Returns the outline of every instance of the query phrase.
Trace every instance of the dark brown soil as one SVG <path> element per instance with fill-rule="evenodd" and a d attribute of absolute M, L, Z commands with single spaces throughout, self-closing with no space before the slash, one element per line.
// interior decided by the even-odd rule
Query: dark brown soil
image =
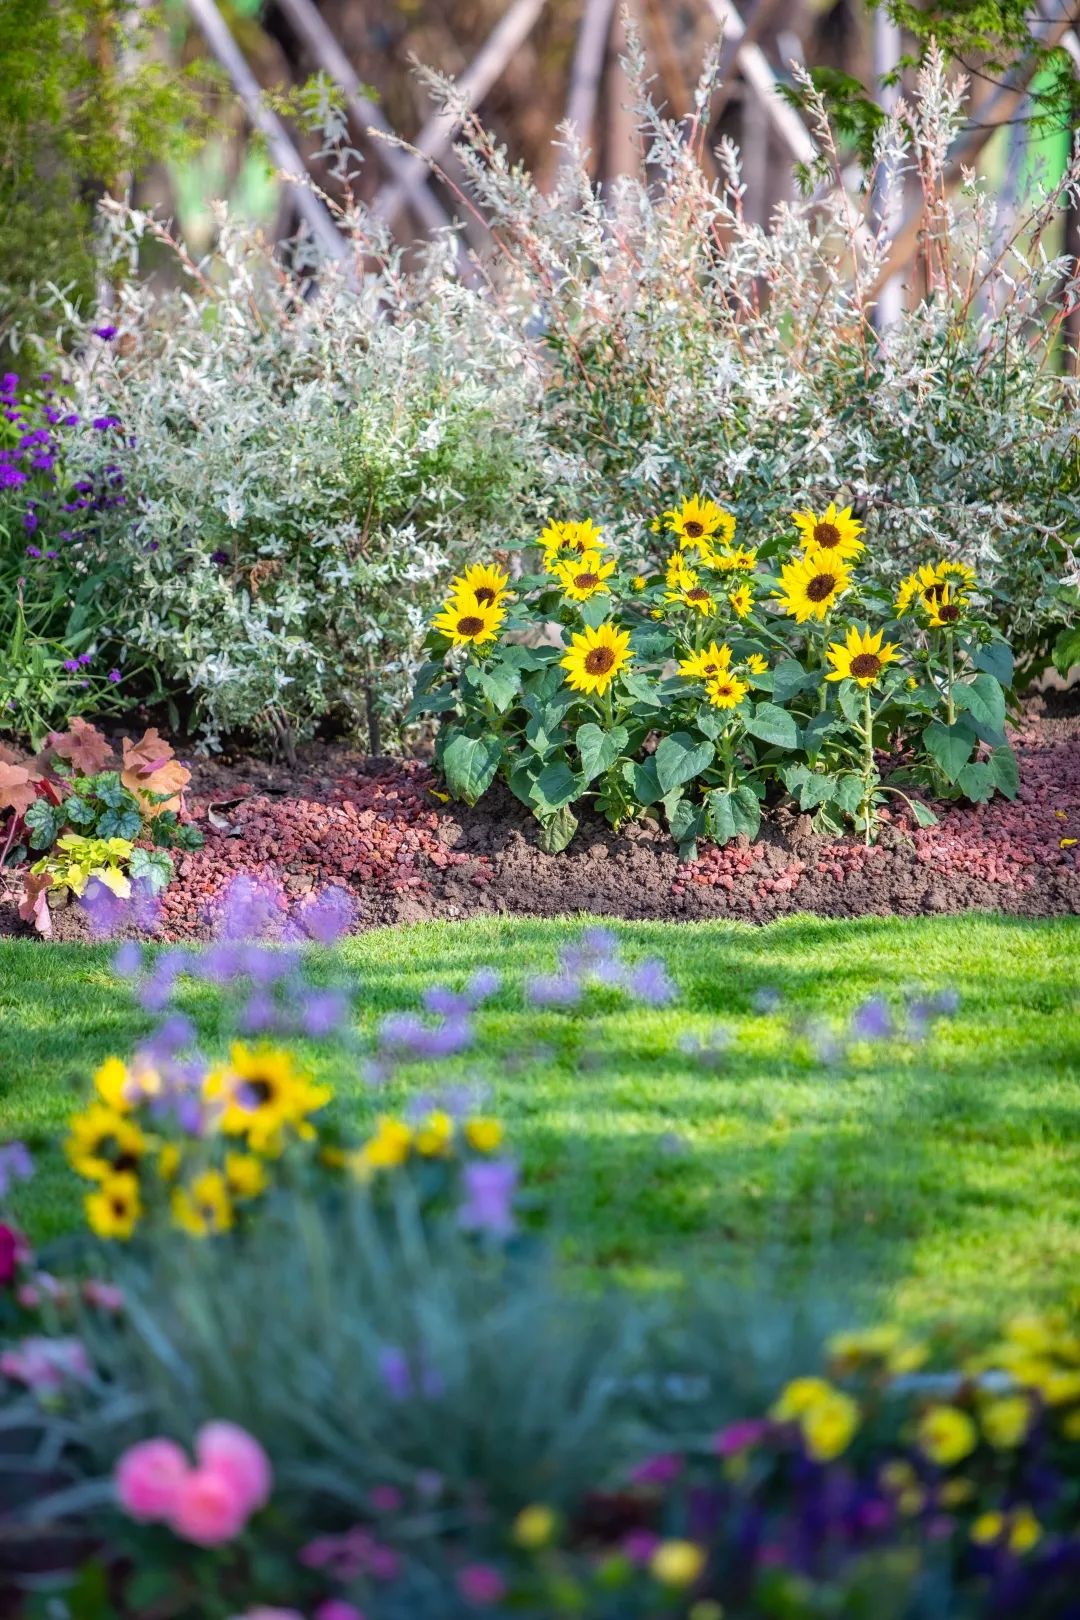
<path fill-rule="evenodd" d="M 246 759 L 194 760 L 190 807 L 206 835 L 206 848 L 179 859 L 177 880 L 164 897 L 164 934 L 172 938 L 204 938 L 212 929 L 213 901 L 231 877 L 246 871 L 280 884 L 284 904 L 333 884 L 351 887 L 358 900 L 358 926 L 494 913 L 551 916 L 582 912 L 642 919 L 732 917 L 762 922 L 792 910 L 827 915 L 950 913 L 978 907 L 1029 916 L 1080 915 L 1080 717 L 1044 714 L 1039 703 L 1015 734 L 1022 781 L 1018 801 L 944 809 L 938 826 L 923 830 L 900 818 L 883 828 L 879 842 L 869 850 L 853 838 L 828 842 L 812 835 L 808 818 L 782 808 L 767 818 L 757 842 L 702 848 L 698 861 L 682 865 L 666 831 L 645 824 L 616 835 L 601 821 L 585 818 L 569 850 L 551 857 L 537 849 L 535 823 L 510 794 L 498 788 L 473 810 L 445 801 L 429 768 L 419 761 L 370 760 L 337 746 L 311 745 L 293 769 Z M 79 907 L 56 914 L 56 937 L 79 937 L 86 927 Z M 0 932 L 22 932 L 12 905 L 0 906 Z"/>

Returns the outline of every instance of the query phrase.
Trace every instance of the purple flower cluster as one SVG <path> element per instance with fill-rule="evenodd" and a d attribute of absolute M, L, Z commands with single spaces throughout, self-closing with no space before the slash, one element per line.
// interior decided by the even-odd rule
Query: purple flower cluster
<path fill-rule="evenodd" d="M 671 1002 L 678 993 L 662 960 L 650 957 L 634 966 L 623 961 L 616 936 L 609 929 L 594 927 L 584 930 L 577 941 L 562 948 L 559 954 L 559 965 L 556 973 L 532 976 L 526 983 L 526 995 L 531 1004 L 539 1008 L 570 1008 L 578 1005 L 589 982 L 623 990 L 645 1005 L 662 1006 Z"/>
<path fill-rule="evenodd" d="M 68 408 L 53 386 L 51 373 L 43 373 L 34 392 L 20 392 L 18 375 L 10 372 L 0 377 L 0 413 L 17 434 L 14 444 L 0 448 L 0 491 L 19 491 L 21 525 L 28 537 L 49 529 L 48 545 L 35 540 L 24 548 L 30 560 L 57 560 L 63 547 L 90 539 L 102 514 L 126 505 L 124 472 L 117 463 L 108 463 L 93 477 L 81 477 L 69 486 L 60 485 L 60 471 L 78 452 L 70 441 L 74 431 L 84 426 L 78 413 Z M 108 433 L 122 425 L 116 416 L 98 416 L 88 424 L 93 432 Z M 71 528 L 64 514 L 78 514 L 82 528 Z"/>

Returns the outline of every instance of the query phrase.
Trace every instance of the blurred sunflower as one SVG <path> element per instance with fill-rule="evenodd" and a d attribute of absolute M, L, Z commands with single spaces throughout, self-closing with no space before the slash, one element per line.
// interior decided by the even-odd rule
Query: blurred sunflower
<path fill-rule="evenodd" d="M 600 529 L 591 519 L 581 521 L 573 520 L 549 523 L 538 538 L 544 553 L 544 567 L 550 571 L 561 553 L 567 551 L 581 553 L 603 549 L 607 544 Z"/>
<path fill-rule="evenodd" d="M 448 595 L 450 600 L 458 599 L 474 603 L 483 609 L 497 605 L 506 591 L 509 583 L 509 574 L 493 565 L 483 564 L 473 564 L 468 567 L 462 575 L 452 580 Z"/>
<path fill-rule="evenodd" d="M 738 618 L 747 618 L 752 611 L 754 603 L 753 592 L 746 583 L 740 585 L 728 595 L 728 602 Z"/>
<path fill-rule="evenodd" d="M 218 1111 L 218 1123 L 224 1134 L 244 1136 L 253 1150 L 273 1155 L 281 1151 L 288 1129 L 308 1140 L 316 1134 L 307 1116 L 324 1106 L 332 1097 L 332 1089 L 315 1085 L 296 1065 L 288 1049 L 263 1046 L 252 1048 L 236 1042 L 230 1050 L 229 1063 L 211 1071 L 204 1082 L 204 1096 Z"/>
<path fill-rule="evenodd" d="M 716 604 L 709 590 L 701 584 L 694 584 L 688 588 L 671 590 L 664 595 L 666 601 L 691 608 L 708 617 L 716 613 Z"/>
<path fill-rule="evenodd" d="M 579 558 L 555 563 L 553 571 L 569 600 L 585 601 L 599 592 L 607 593 L 609 588 L 605 582 L 614 571 L 616 566 L 614 559 L 603 563 L 598 552 L 584 552 Z"/>

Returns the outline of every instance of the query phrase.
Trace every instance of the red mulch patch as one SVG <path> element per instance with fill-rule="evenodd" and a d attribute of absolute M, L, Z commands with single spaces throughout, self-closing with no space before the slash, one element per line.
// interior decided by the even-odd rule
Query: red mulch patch
<path fill-rule="evenodd" d="M 808 818 L 781 811 L 767 819 L 758 842 L 703 848 L 698 861 L 682 865 L 666 833 L 645 825 L 615 836 L 600 820 L 585 820 L 568 852 L 548 857 L 536 847 L 534 822 L 511 796 L 499 789 L 473 810 L 441 801 L 432 771 L 419 761 L 370 760 L 338 747 L 312 745 L 294 769 L 247 760 L 194 761 L 190 807 L 207 838 L 204 849 L 179 858 L 177 879 L 164 897 L 164 932 L 167 938 L 200 938 L 211 932 L 215 897 L 242 871 L 273 879 L 294 899 L 330 885 L 347 885 L 358 896 L 358 926 L 493 913 L 556 916 L 580 911 L 639 919 L 731 917 L 764 921 L 791 910 L 830 915 L 945 913 L 980 907 L 1033 916 L 1080 914 L 1080 719 L 1039 714 L 1033 707 L 1015 735 L 1022 783 L 1018 801 L 944 809 L 938 826 L 919 830 L 898 814 L 871 850 L 852 838 L 829 842 L 813 836 Z M 56 917 L 58 937 L 78 937 L 85 925 L 74 906 Z M 0 932 L 23 932 L 12 907 L 0 911 Z"/>

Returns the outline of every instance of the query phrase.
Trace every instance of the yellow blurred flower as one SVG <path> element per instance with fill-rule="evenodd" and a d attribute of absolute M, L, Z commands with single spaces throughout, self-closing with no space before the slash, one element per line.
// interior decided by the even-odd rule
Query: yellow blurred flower
<path fill-rule="evenodd" d="M 502 1143 L 504 1134 L 502 1125 L 496 1118 L 479 1116 L 466 1122 L 464 1132 L 468 1144 L 478 1152 L 486 1154 L 495 1152 Z"/>
<path fill-rule="evenodd" d="M 685 678 L 706 681 L 729 670 L 732 656 L 730 647 L 725 643 L 719 646 L 714 640 L 708 647 L 695 652 L 678 663 L 678 673 Z"/>
<path fill-rule="evenodd" d="M 143 1212 L 139 1182 L 137 1176 L 129 1171 L 107 1177 L 98 1190 L 86 1196 L 84 1203 L 87 1222 L 93 1232 L 101 1238 L 124 1241 L 130 1238 Z"/>
<path fill-rule="evenodd" d="M 76 1173 L 88 1179 L 105 1180 L 119 1173 L 135 1172 L 150 1146 L 150 1141 L 140 1127 L 129 1117 L 104 1103 L 92 1102 L 83 1112 L 72 1117 L 69 1123 L 70 1133 L 65 1143 L 65 1151 L 69 1161 Z"/>
<path fill-rule="evenodd" d="M 633 577 L 631 583 L 633 591 L 640 592 L 646 589 L 647 583 L 646 576 L 639 574 Z"/>
<path fill-rule="evenodd" d="M 705 1566 L 706 1558 L 704 1550 L 696 1544 L 685 1540 L 670 1540 L 661 1543 L 654 1552 L 650 1561 L 651 1574 L 662 1584 L 674 1588 L 682 1588 L 692 1585 L 700 1576 Z"/>
<path fill-rule="evenodd" d="M 695 496 L 683 499 L 680 507 L 663 513 L 668 531 L 676 535 L 681 549 L 709 549 L 708 543 L 718 536 L 722 544 L 731 543 L 736 527 L 735 517 L 712 501 Z"/>
<path fill-rule="evenodd" d="M 362 1174 L 380 1170 L 397 1168 L 407 1161 L 413 1141 L 413 1132 L 405 1122 L 389 1116 L 379 1116 L 375 1133 L 353 1157 L 354 1166 Z"/>
<path fill-rule="evenodd" d="M 286 1049 L 266 1046 L 250 1047 L 236 1042 L 230 1049 L 229 1063 L 213 1069 L 204 1080 L 204 1097 L 214 1108 L 218 1126 L 226 1134 L 246 1137 L 249 1147 L 258 1153 L 280 1153 L 289 1131 L 309 1141 L 316 1133 L 307 1116 L 323 1107 L 333 1097 L 331 1088 L 314 1084 L 306 1073 L 297 1068 L 292 1054 Z"/>
<path fill-rule="evenodd" d="M 175 1224 L 190 1235 L 200 1238 L 230 1230 L 234 1223 L 234 1209 L 225 1177 L 220 1170 L 208 1169 L 196 1176 L 188 1186 L 176 1188 L 172 1194 L 171 1209 Z"/>
<path fill-rule="evenodd" d="M 439 1157 L 448 1153 L 453 1142 L 454 1128 L 453 1120 L 445 1111 L 437 1110 L 432 1113 L 415 1128 L 414 1144 L 418 1152 L 424 1157 Z"/>
<path fill-rule="evenodd" d="M 778 1422 L 790 1421 L 798 1418 L 815 1403 L 833 1394 L 833 1387 L 827 1380 L 814 1376 L 805 1376 L 790 1381 L 784 1388 L 770 1409 L 769 1415 Z"/>
<path fill-rule="evenodd" d="M 756 653 L 751 653 L 746 660 L 746 667 L 751 674 L 758 676 L 765 674 L 768 670 L 768 664 L 767 660 L 763 655 Z"/>
<path fill-rule="evenodd" d="M 1030 1430 L 1033 1415 L 1030 1399 L 1025 1394 L 1003 1396 L 988 1401 L 980 1408 L 979 1417 L 983 1432 L 990 1445 L 997 1449 L 1011 1449 L 1021 1445 Z"/>
<path fill-rule="evenodd" d="M 939 1466 L 950 1467 L 971 1454 L 978 1442 L 978 1434 L 974 1423 L 969 1415 L 951 1406 L 938 1404 L 929 1407 L 920 1420 L 917 1433 L 919 1448 L 929 1460 Z"/>
<path fill-rule="evenodd" d="M 583 553 L 603 549 L 607 544 L 601 531 L 590 518 L 582 521 L 572 520 L 549 523 L 539 537 L 539 543 L 544 553 L 544 567 L 551 569 L 561 552 Z"/>
<path fill-rule="evenodd" d="M 513 1522 L 511 1533 L 516 1544 L 529 1550 L 535 1550 L 548 1545 L 554 1538 L 558 1523 L 557 1515 L 551 1507 L 543 1504 L 532 1504 L 521 1510 Z"/>
<path fill-rule="evenodd" d="M 258 1196 L 266 1189 L 269 1179 L 265 1162 L 253 1154 L 230 1152 L 225 1155 L 225 1173 L 229 1191 L 238 1198 L 253 1198 Z"/>
<path fill-rule="evenodd" d="M 809 1455 L 818 1461 L 826 1462 L 835 1459 L 847 1449 L 858 1427 L 860 1414 L 858 1404 L 851 1397 L 840 1391 L 830 1391 L 829 1394 L 814 1402 L 803 1412 L 799 1420 L 806 1449 Z"/>
<path fill-rule="evenodd" d="M 728 601 L 734 613 L 740 619 L 748 617 L 752 611 L 754 603 L 753 593 L 748 585 L 742 584 L 728 594 Z"/>

